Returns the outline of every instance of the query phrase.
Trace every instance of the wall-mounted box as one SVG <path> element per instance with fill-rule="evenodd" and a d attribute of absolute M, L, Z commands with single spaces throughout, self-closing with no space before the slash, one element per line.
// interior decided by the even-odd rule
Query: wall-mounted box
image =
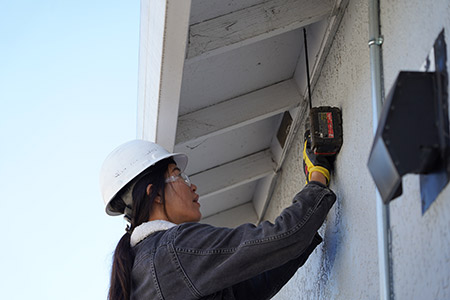
<path fill-rule="evenodd" d="M 402 193 L 401 182 L 402 176 L 408 173 L 427 174 L 440 171 L 443 167 L 447 175 L 447 184 L 450 173 L 450 161 L 448 154 L 450 149 L 447 101 L 446 95 L 443 91 L 440 74 L 436 72 L 400 72 L 385 102 L 369 159 L 368 164 L 369 169 L 384 202 L 387 203 Z"/>

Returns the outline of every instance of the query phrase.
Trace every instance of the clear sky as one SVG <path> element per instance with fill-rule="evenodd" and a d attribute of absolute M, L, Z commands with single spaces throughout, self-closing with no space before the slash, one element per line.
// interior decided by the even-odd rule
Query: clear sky
<path fill-rule="evenodd" d="M 96 0 L 24 0 L 14 1 L 2 0 L 0 5 L 0 183 L 2 194 L 0 200 L 1 217 L 0 222 L 1 237 L 0 254 L 0 287 L 2 299 L 106 299 L 112 251 L 126 228 L 122 217 L 109 217 L 105 214 L 98 183 L 100 167 L 107 154 L 120 144 L 136 137 L 137 86 L 140 1 Z"/>

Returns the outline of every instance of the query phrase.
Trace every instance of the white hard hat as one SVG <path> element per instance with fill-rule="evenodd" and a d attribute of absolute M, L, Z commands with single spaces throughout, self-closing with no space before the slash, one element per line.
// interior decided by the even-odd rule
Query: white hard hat
<path fill-rule="evenodd" d="M 119 215 L 123 213 L 112 209 L 111 202 L 122 189 L 130 182 L 149 167 L 166 158 L 172 157 L 181 171 L 184 171 L 188 160 L 186 154 L 176 153 L 171 153 L 157 144 L 148 141 L 136 139 L 123 144 L 118 147 L 110 153 L 103 163 L 100 174 L 100 186 L 103 200 L 106 206 L 105 210 L 108 215 Z M 131 205 L 131 196 L 124 202 L 128 205 Z"/>

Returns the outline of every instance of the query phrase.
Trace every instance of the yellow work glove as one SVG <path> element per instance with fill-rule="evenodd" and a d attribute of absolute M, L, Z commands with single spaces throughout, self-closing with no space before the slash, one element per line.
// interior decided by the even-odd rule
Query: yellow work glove
<path fill-rule="evenodd" d="M 331 163 L 332 158 L 326 156 L 314 154 L 311 148 L 311 139 L 310 132 L 308 129 L 305 133 L 304 145 L 303 150 L 303 164 L 304 170 L 306 177 L 306 183 L 309 183 L 311 179 L 311 173 L 317 171 L 324 175 L 326 179 L 328 187 L 330 180 L 330 172 L 332 168 L 332 161 Z"/>

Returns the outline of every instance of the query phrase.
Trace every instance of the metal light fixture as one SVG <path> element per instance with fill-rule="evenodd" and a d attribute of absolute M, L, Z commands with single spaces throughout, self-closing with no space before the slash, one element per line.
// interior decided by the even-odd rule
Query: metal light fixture
<path fill-rule="evenodd" d="M 450 177 L 449 140 L 449 126 L 447 100 L 446 90 L 442 88 L 441 74 L 437 72 L 405 72 L 401 71 L 398 76 L 395 83 L 387 97 L 384 105 L 368 162 L 368 167 L 382 198 L 385 204 L 402 194 L 402 187 L 401 182 L 402 176 L 408 173 L 423 174 L 429 174 L 444 169 L 447 176 L 445 185 Z"/>

